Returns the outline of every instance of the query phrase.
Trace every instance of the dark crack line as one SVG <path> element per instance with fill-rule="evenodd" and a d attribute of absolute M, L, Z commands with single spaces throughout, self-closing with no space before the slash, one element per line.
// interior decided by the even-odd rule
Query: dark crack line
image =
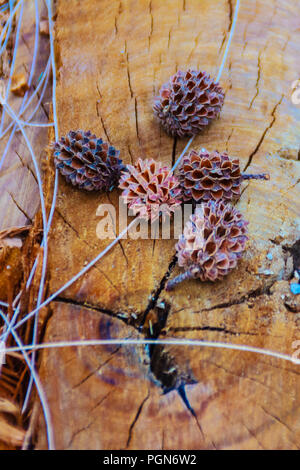
<path fill-rule="evenodd" d="M 275 114 L 278 106 L 280 105 L 283 99 L 284 95 L 282 95 L 280 99 L 276 105 L 274 107 L 271 114 L 272 118 L 271 122 L 270 123 L 264 131 L 257 145 L 253 151 L 250 155 L 248 159 L 248 161 L 243 171 L 246 171 L 252 162 L 253 158 L 258 151 L 261 145 L 262 144 L 267 133 L 272 127 L 275 122 L 276 118 Z"/>
<path fill-rule="evenodd" d="M 90 378 L 96 374 L 98 372 L 113 359 L 115 354 L 121 349 L 121 346 L 118 346 L 110 355 L 107 359 L 107 360 L 100 364 L 97 368 L 92 371 L 79 382 L 71 388 L 73 390 L 79 387 L 83 384 Z"/>
<path fill-rule="evenodd" d="M 102 95 L 98 84 L 96 81 L 96 87 L 100 98 L 102 99 Z"/>
<path fill-rule="evenodd" d="M 67 449 L 70 448 L 70 447 L 72 444 L 77 435 L 86 430 L 90 428 L 94 423 L 97 419 L 97 417 L 96 417 L 87 425 L 79 429 L 74 433 L 73 433 L 69 442 L 67 446 Z"/>
<path fill-rule="evenodd" d="M 150 51 L 151 42 L 151 38 L 153 33 L 153 22 L 152 5 L 152 0 L 150 0 L 149 2 L 149 6 L 150 24 L 150 32 L 148 38 L 148 51 Z"/>
<path fill-rule="evenodd" d="M 280 396 L 282 396 L 282 392 L 278 391 L 275 389 L 257 380 L 252 377 L 239 375 L 225 368 L 225 367 L 215 363 L 215 362 L 208 360 L 204 361 L 208 363 L 219 369 L 220 369 L 238 379 L 247 380 L 254 382 L 254 383 L 259 385 L 276 394 Z"/>
<path fill-rule="evenodd" d="M 295 431 L 293 430 L 284 422 L 277 416 L 271 413 L 267 410 L 261 405 L 260 404 L 261 409 L 269 416 L 275 421 L 283 426 L 293 435 L 295 434 Z M 300 448 L 291 438 L 291 442 L 295 445 L 297 449 L 300 449 Z"/>
<path fill-rule="evenodd" d="M 177 138 L 174 138 L 172 152 L 172 168 L 175 163 L 176 154 Z"/>
<path fill-rule="evenodd" d="M 202 326 L 198 326 L 194 327 L 172 327 L 167 330 L 175 333 L 179 332 L 198 331 L 203 331 L 220 332 L 236 336 L 243 335 L 249 335 L 254 336 L 258 335 L 256 333 L 244 332 L 237 332 L 230 330 L 227 329 L 223 327 Z"/>
<path fill-rule="evenodd" d="M 177 256 L 175 254 L 168 267 L 168 269 L 161 280 L 159 285 L 153 295 L 152 295 L 147 307 L 146 308 L 141 321 L 140 330 L 142 329 L 145 322 L 147 316 L 150 311 L 150 310 L 154 309 L 157 303 L 159 297 L 161 293 L 164 289 L 166 283 L 172 271 L 176 264 L 177 260 Z"/>
<path fill-rule="evenodd" d="M 90 412 L 92 412 L 102 404 L 114 391 L 112 390 L 110 390 L 105 396 L 101 398 L 101 400 L 94 405 L 91 409 Z"/>
<path fill-rule="evenodd" d="M 96 247 L 89 244 L 85 239 L 81 237 L 78 231 L 73 227 L 71 223 L 67 221 L 67 220 L 61 212 L 56 207 L 56 211 L 58 214 L 63 220 L 68 227 L 72 229 L 79 239 L 81 241 L 85 243 L 89 248 L 93 250 L 97 248 Z M 96 269 L 99 273 L 105 277 L 105 278 L 116 291 L 119 292 L 119 289 L 118 289 L 107 275 L 107 274 L 100 269 L 97 265 L 94 265 L 90 268 L 92 269 Z"/>
<path fill-rule="evenodd" d="M 228 0 L 229 10 L 229 21 L 228 32 L 230 32 L 232 24 L 232 12 L 233 14 L 232 0 Z"/>
<path fill-rule="evenodd" d="M 269 366 L 273 368 L 278 369 L 281 371 L 282 371 L 294 374 L 298 376 L 300 376 L 300 373 L 295 370 L 291 369 L 288 367 L 282 367 L 275 365 L 271 363 L 268 363 L 262 360 L 260 360 L 261 363 Z"/>
<path fill-rule="evenodd" d="M 224 44 L 227 37 L 226 33 L 227 32 L 223 31 L 223 36 L 221 44 L 218 51 L 218 55 L 219 55 L 222 49 Z"/>
<path fill-rule="evenodd" d="M 122 2 L 120 2 L 118 8 L 117 15 L 116 13 L 114 22 L 115 32 L 115 36 L 117 36 L 119 31 L 118 30 L 118 17 L 121 15 L 122 11 Z"/>
<path fill-rule="evenodd" d="M 171 38 L 172 26 L 169 31 L 168 37 L 168 41 L 167 48 L 168 50 L 170 47 Z"/>
<path fill-rule="evenodd" d="M 78 231 L 73 226 L 65 217 L 61 212 L 60 210 L 56 208 L 56 210 L 57 214 L 61 217 L 66 225 L 74 231 L 78 238 L 84 242 L 89 248 L 93 248 L 92 247 L 85 239 L 82 239 Z"/>
<path fill-rule="evenodd" d="M 245 428 L 251 437 L 253 437 L 261 448 L 264 450 L 266 450 L 260 442 L 255 434 L 252 430 L 248 428 L 246 424 L 243 421 L 242 424 Z"/>
<path fill-rule="evenodd" d="M 202 31 L 200 31 L 200 33 L 196 36 L 195 41 L 194 47 L 192 49 L 188 57 L 187 62 L 189 62 L 195 50 L 197 49 L 199 40 L 202 34 Z M 225 34 L 224 41 L 226 36 Z"/>
<path fill-rule="evenodd" d="M 226 143 L 226 150 L 228 153 L 228 145 L 234 131 L 234 128 L 232 128 L 230 134 L 228 136 Z"/>
<path fill-rule="evenodd" d="M 149 399 L 150 395 L 150 391 L 149 389 L 146 397 L 145 397 L 141 403 L 133 420 L 129 428 L 128 437 L 126 446 L 126 450 L 129 446 L 132 438 L 133 429 L 139 418 L 145 403 Z"/>
<path fill-rule="evenodd" d="M 253 104 L 259 93 L 259 86 L 261 75 L 261 56 L 264 49 L 260 51 L 258 55 L 257 74 L 256 85 L 255 83 L 256 92 L 251 101 L 248 108 L 249 110 L 251 109 Z"/>
<path fill-rule="evenodd" d="M 101 114 L 101 112 L 99 112 L 99 103 L 97 100 L 96 105 L 96 107 L 97 117 L 101 119 L 100 120 L 102 125 L 103 130 L 110 145 L 111 145 L 111 143 L 108 132 L 107 131 L 103 118 Z M 102 95 L 99 88 L 97 81 L 96 84 L 97 91 L 99 95 L 100 99 L 102 99 Z"/>
<path fill-rule="evenodd" d="M 235 305 L 241 304 L 247 301 L 251 298 L 254 298 L 263 295 L 270 295 L 270 290 L 275 282 L 277 282 L 277 279 L 271 283 L 267 285 L 263 286 L 251 291 L 240 298 L 238 299 L 233 299 L 232 301 L 225 303 L 218 304 L 211 307 L 202 309 L 201 311 L 203 312 L 210 311 L 221 308 L 227 308 L 232 306 Z"/>
<path fill-rule="evenodd" d="M 133 93 L 131 85 L 130 73 L 128 63 L 128 53 L 127 56 L 127 72 L 128 84 L 130 92 L 131 98 L 133 98 Z"/>
<path fill-rule="evenodd" d="M 131 148 L 129 143 L 127 143 L 128 152 L 131 160 L 131 164 L 134 164 L 134 159 L 132 153 Z"/>
<path fill-rule="evenodd" d="M 177 391 L 182 400 L 184 404 L 195 420 L 198 428 L 204 441 L 205 441 L 205 436 L 200 423 L 198 419 L 197 415 L 195 411 L 191 405 L 188 399 L 185 388 L 185 384 L 183 384 L 179 387 L 178 387 Z"/>
<path fill-rule="evenodd" d="M 38 184 L 38 182 L 35 174 L 29 164 L 25 162 L 17 151 L 15 151 L 15 152 L 20 160 L 22 164 L 22 166 L 28 169 L 32 175 L 36 183 Z"/>
<path fill-rule="evenodd" d="M 125 43 L 126 65 L 127 77 L 128 85 L 130 93 L 131 98 L 133 98 L 134 94 L 132 89 L 130 73 L 129 64 L 129 55 L 127 49 L 127 42 L 125 39 Z"/>
<path fill-rule="evenodd" d="M 125 250 L 122 244 L 121 240 L 118 240 L 118 244 L 121 250 L 125 260 L 127 266 L 128 268 L 129 264 L 128 258 L 125 252 Z M 107 193 L 107 197 L 111 205 L 113 206 L 113 203 L 110 197 L 109 193 Z M 113 226 L 114 226 L 114 219 L 111 213 L 109 211 L 109 214 L 111 218 Z M 115 229 L 114 231 L 116 238 L 117 236 Z"/>
<path fill-rule="evenodd" d="M 197 427 L 199 430 L 202 438 L 205 443 L 206 440 L 205 435 L 197 415 L 195 411 L 191 405 L 188 399 L 185 388 L 185 384 L 183 384 L 179 387 L 178 387 L 177 391 L 186 407 L 191 414 L 192 416 L 195 420 Z M 213 447 L 216 449 L 215 443 L 210 439 L 209 439 Z"/>
<path fill-rule="evenodd" d="M 99 116 L 100 118 L 103 129 L 103 130 L 110 145 L 111 145 L 111 143 L 106 127 L 104 123 L 104 121 L 101 114 Z"/>
<path fill-rule="evenodd" d="M 136 96 L 134 100 L 135 104 L 134 106 L 135 112 L 135 118 L 136 134 L 137 138 L 140 144 L 139 128 L 138 121 L 138 111 L 137 100 Z"/>
<path fill-rule="evenodd" d="M 164 450 L 165 434 L 165 432 L 163 428 L 162 433 L 161 446 L 161 450 Z"/>
<path fill-rule="evenodd" d="M 103 308 L 100 307 L 89 303 L 82 302 L 72 299 L 65 297 L 63 297 L 57 296 L 54 301 L 57 302 L 74 305 L 79 307 L 109 315 L 110 316 L 118 319 L 127 325 L 128 325 L 128 321 L 129 315 L 126 314 L 126 312 L 116 311 L 116 312 L 109 309 Z"/>
<path fill-rule="evenodd" d="M 241 192 L 239 200 L 240 199 L 241 201 L 242 196 L 244 193 L 248 188 L 250 184 L 250 183 L 244 187 Z"/>
<path fill-rule="evenodd" d="M 15 199 L 12 193 L 8 192 L 8 193 L 10 196 L 13 202 L 20 212 L 29 220 L 31 224 L 33 224 L 33 220 L 31 218 L 26 212 L 18 203 Z"/>

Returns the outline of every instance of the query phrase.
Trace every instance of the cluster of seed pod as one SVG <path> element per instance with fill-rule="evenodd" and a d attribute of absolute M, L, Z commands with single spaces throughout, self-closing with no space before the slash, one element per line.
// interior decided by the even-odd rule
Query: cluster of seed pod
<path fill-rule="evenodd" d="M 250 175 L 241 173 L 238 159 L 232 159 L 225 153 L 192 150 L 184 157 L 179 170 L 179 176 L 174 175 L 170 168 L 156 161 L 138 159 L 135 165 L 124 165 L 115 148 L 97 137 L 89 131 L 78 130 L 72 131 L 53 144 L 55 165 L 68 182 L 85 190 L 109 191 L 118 186 L 122 191 L 122 197 L 134 214 L 152 222 L 161 216 L 170 215 L 181 203 L 189 201 L 200 205 L 193 213 L 176 245 L 178 264 L 184 269 L 184 273 L 169 281 L 166 288 L 170 290 L 181 281 L 191 278 L 197 278 L 203 281 L 215 281 L 222 278 L 235 267 L 245 248 L 247 239 L 247 222 L 240 213 L 231 205 L 232 201 L 238 199 L 241 193 L 241 182 L 246 179 L 270 179 L 267 174 Z M 155 115 L 168 134 L 177 137 L 193 136 L 203 130 L 220 112 L 224 99 L 224 93 L 219 84 L 214 82 L 206 72 L 189 70 L 185 72 L 179 71 L 162 87 L 153 107 Z"/>

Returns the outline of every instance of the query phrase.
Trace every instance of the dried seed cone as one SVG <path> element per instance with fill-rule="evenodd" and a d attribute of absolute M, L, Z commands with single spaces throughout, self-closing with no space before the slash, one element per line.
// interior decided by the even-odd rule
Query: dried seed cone
<path fill-rule="evenodd" d="M 135 165 L 127 165 L 127 171 L 122 174 L 119 187 L 123 190 L 122 195 L 124 202 L 128 204 L 133 213 L 139 215 L 141 218 L 155 220 L 162 214 L 164 216 L 169 215 L 174 212 L 175 208 L 181 204 L 181 190 L 179 186 L 179 181 L 177 177 L 173 175 L 169 167 L 163 165 L 151 159 L 146 160 L 138 159 Z"/>
<path fill-rule="evenodd" d="M 180 138 L 197 134 L 203 130 L 212 120 L 218 116 L 224 101 L 224 93 L 219 84 L 214 82 L 206 72 L 191 70 L 184 72 L 179 70 L 169 81 L 161 87 L 159 96 L 155 100 L 153 108 L 155 114 L 161 123 L 166 132 L 172 136 Z"/>
<path fill-rule="evenodd" d="M 230 201 L 240 198 L 241 192 L 241 184 L 243 180 L 250 179 L 269 179 L 269 174 L 260 174 L 254 175 L 241 173 L 240 169 L 239 158 L 231 159 L 227 153 L 209 152 L 205 149 L 202 149 L 198 152 L 191 150 L 189 154 L 183 158 L 179 171 L 179 175 L 184 201 L 191 201 L 200 202 L 212 200 L 219 201 L 219 200 Z"/>
<path fill-rule="evenodd" d="M 53 144 L 54 152 L 54 160 L 56 168 L 66 177 L 67 181 L 80 188 L 90 191 L 94 190 L 101 191 L 109 191 L 118 185 L 121 173 L 125 168 L 121 159 L 118 158 L 119 152 L 112 146 L 97 137 L 89 131 L 78 130 L 76 131 L 70 131 L 65 137 L 61 137 L 61 139 Z"/>
<path fill-rule="evenodd" d="M 196 208 L 195 212 L 185 226 L 184 231 L 176 245 L 179 266 L 184 267 L 185 273 L 168 282 L 166 290 L 170 290 L 178 283 L 190 278 L 198 278 L 202 281 L 214 281 L 222 279 L 225 276 L 235 267 L 245 248 L 246 242 L 248 238 L 246 235 L 248 222 L 244 220 L 242 215 L 238 210 L 222 201 L 217 203 L 213 201 L 209 201 Z"/>
<path fill-rule="evenodd" d="M 212 199 L 217 201 L 221 199 L 229 201 L 240 196 L 242 178 L 238 159 L 230 159 L 226 152 L 220 154 L 218 151 L 210 152 L 202 148 L 199 152 L 192 150 L 188 155 L 184 157 L 179 170 L 181 187 L 182 187 L 184 201 L 188 201 L 193 200 L 197 202 L 204 201 L 208 201 Z"/>

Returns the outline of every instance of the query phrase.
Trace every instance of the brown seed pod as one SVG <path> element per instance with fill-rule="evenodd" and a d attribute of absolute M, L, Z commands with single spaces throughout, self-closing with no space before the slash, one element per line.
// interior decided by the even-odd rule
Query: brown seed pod
<path fill-rule="evenodd" d="M 228 201 L 239 198 L 241 193 L 241 184 L 243 180 L 250 179 L 260 179 L 269 180 L 269 174 L 260 174 L 254 175 L 241 173 L 239 163 L 239 159 L 231 159 L 227 153 L 210 152 L 202 148 L 199 152 L 192 150 L 183 159 L 179 171 L 179 175 L 184 201 L 192 201 L 199 202 L 213 200 L 217 201 L 222 199 Z"/>
<path fill-rule="evenodd" d="M 159 96 L 156 98 L 153 106 L 154 112 L 166 132 L 172 136 L 181 138 L 195 135 L 202 131 L 212 120 L 218 116 L 224 101 L 224 93 L 219 84 L 214 82 L 206 72 L 191 70 L 185 72 L 179 71 L 170 78 L 169 82 L 165 84 L 161 87 Z"/>
<path fill-rule="evenodd" d="M 121 171 L 125 169 L 121 159 L 118 158 L 120 152 L 112 146 L 97 137 L 89 131 L 78 130 L 76 131 L 70 131 L 65 137 L 61 137 L 59 141 L 52 144 L 54 151 L 54 160 L 56 168 L 66 177 L 67 181 L 80 188 L 90 191 L 94 190 L 101 191 L 110 191 L 117 186 L 121 175 Z"/>
<path fill-rule="evenodd" d="M 124 202 L 128 204 L 129 208 L 133 210 L 133 213 L 144 219 L 156 220 L 161 215 L 169 215 L 174 212 L 175 208 L 181 204 L 181 192 L 178 178 L 172 174 L 170 168 L 152 159 L 146 160 L 138 159 L 135 165 L 127 165 L 127 171 L 122 174 L 119 186 L 123 191 L 122 196 Z"/>
<path fill-rule="evenodd" d="M 185 272 L 168 282 L 166 288 L 169 290 L 173 289 L 177 284 L 187 279 L 198 278 L 202 281 L 215 281 L 221 279 L 229 273 L 235 267 L 245 248 L 246 242 L 248 238 L 246 235 L 248 222 L 244 220 L 242 214 L 232 206 L 221 201 L 219 202 L 209 201 L 208 203 L 204 203 L 196 208 L 195 212 L 185 226 L 184 231 L 176 245 L 178 260 L 178 265 L 184 268 Z"/>

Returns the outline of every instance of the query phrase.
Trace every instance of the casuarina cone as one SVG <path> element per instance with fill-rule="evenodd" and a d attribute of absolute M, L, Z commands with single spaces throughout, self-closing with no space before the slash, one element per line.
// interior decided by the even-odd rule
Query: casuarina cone
<path fill-rule="evenodd" d="M 163 216 L 170 215 L 181 203 L 181 191 L 178 178 L 174 176 L 169 167 L 165 166 L 161 163 L 151 159 L 146 160 L 138 159 L 135 165 L 127 165 L 127 171 L 122 174 L 119 187 L 123 190 L 122 195 L 124 201 L 135 214 L 140 216 L 141 218 L 155 220 L 162 214 Z"/>
<path fill-rule="evenodd" d="M 66 177 L 67 181 L 80 188 L 90 191 L 94 190 L 101 191 L 110 191 L 117 186 L 121 175 L 121 171 L 125 169 L 121 159 L 118 158 L 120 152 L 110 145 L 97 137 L 89 131 L 78 130 L 76 131 L 71 131 L 57 142 L 53 143 L 54 153 L 54 161 L 57 169 Z"/>
<path fill-rule="evenodd" d="M 239 159 L 235 158 L 230 158 L 227 153 L 210 152 L 205 149 L 202 149 L 198 152 L 192 149 L 189 154 L 184 157 L 179 170 L 179 175 L 183 196 L 183 201 L 191 201 L 200 202 L 212 200 L 221 200 L 230 201 L 239 198 L 241 193 L 241 183 L 247 179 L 262 179 L 269 180 L 269 174 L 260 174 L 254 175 L 241 173 L 240 168 Z"/>
<path fill-rule="evenodd" d="M 230 205 L 223 202 L 208 201 L 196 208 L 195 212 L 185 226 L 184 231 L 176 245 L 178 261 L 178 265 L 184 269 L 184 273 L 169 281 L 167 285 L 167 290 L 171 290 L 179 283 L 187 279 L 199 279 L 202 281 L 213 281 L 220 280 L 236 267 L 238 259 L 241 257 L 246 245 L 247 237 L 247 222 L 239 211 Z"/>
<path fill-rule="evenodd" d="M 161 87 L 159 96 L 155 100 L 153 108 L 155 114 L 166 132 L 172 136 L 181 138 L 194 135 L 200 132 L 210 124 L 212 120 L 216 118 L 220 112 L 224 101 L 224 93 L 219 84 L 214 82 L 206 72 L 191 70 L 184 72 L 179 70 L 169 81 Z"/>

